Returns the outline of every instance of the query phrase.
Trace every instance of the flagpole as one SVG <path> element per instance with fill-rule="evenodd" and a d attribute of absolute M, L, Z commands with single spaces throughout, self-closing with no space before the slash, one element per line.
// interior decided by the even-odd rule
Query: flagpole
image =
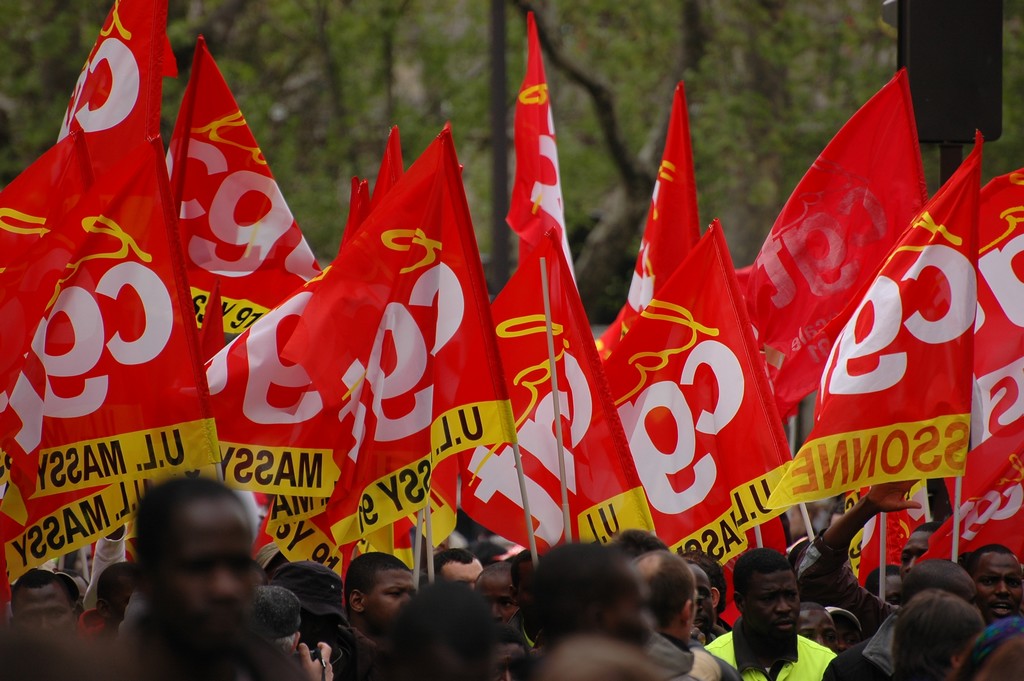
<path fill-rule="evenodd" d="M 924 514 L 924 518 L 926 522 L 931 522 L 933 519 L 930 503 L 930 497 L 928 491 L 928 481 L 924 480 L 924 493 L 922 499 L 922 506 Z"/>
<path fill-rule="evenodd" d="M 762 548 L 764 547 L 762 534 L 760 525 L 755 525 L 754 528 L 755 540 L 757 548 Z"/>
<path fill-rule="evenodd" d="M 951 561 L 957 562 L 959 555 L 959 549 L 960 527 L 961 517 L 960 513 L 962 496 L 962 476 L 956 476 L 954 482 L 953 528 Z"/>
<path fill-rule="evenodd" d="M 545 257 L 540 257 L 541 279 L 551 380 L 554 416 L 554 425 L 558 456 L 559 472 L 565 542 L 572 543 L 571 519 L 569 509 L 563 437 L 562 431 L 557 368 L 555 355 L 550 300 L 548 276 Z"/>
<path fill-rule="evenodd" d="M 423 510 L 424 516 L 425 542 L 424 551 L 429 547 L 432 553 L 433 545 L 433 539 L 431 513 L 431 499 L 430 494 L 428 491 L 427 504 Z M 435 578 L 433 555 L 427 557 L 426 563 L 428 584 L 434 584 Z"/>
<path fill-rule="evenodd" d="M 886 578 L 887 546 L 887 513 L 881 512 L 878 516 L 879 528 L 880 555 L 879 566 L 879 599 L 884 602 L 886 598 Z"/>
<path fill-rule="evenodd" d="M 423 508 L 416 512 L 416 518 L 414 534 L 413 555 L 413 572 L 414 586 L 418 591 L 420 587 L 420 566 L 422 562 L 423 546 L 423 533 L 422 529 L 423 517 Z"/>
<path fill-rule="evenodd" d="M 791 453 L 791 457 L 795 458 L 797 451 L 797 446 L 796 444 L 798 435 L 797 428 L 797 417 L 795 415 L 787 421 L 787 432 Z M 798 507 L 800 512 L 805 526 L 805 534 L 810 541 L 814 541 L 814 534 L 813 525 L 807 508 L 805 502 L 799 502 Z"/>
<path fill-rule="evenodd" d="M 524 471 L 522 464 L 521 452 L 517 441 L 512 446 L 514 461 L 520 487 L 523 508 L 525 516 L 528 545 L 534 567 L 538 565 L 538 556 L 534 531 L 532 514 L 530 510 Z"/>

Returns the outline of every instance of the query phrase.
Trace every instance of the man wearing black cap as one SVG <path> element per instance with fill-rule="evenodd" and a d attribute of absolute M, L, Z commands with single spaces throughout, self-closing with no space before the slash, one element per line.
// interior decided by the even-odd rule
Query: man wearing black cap
<path fill-rule="evenodd" d="M 299 641 L 313 651 L 321 643 L 329 647 L 334 681 L 356 681 L 371 677 L 375 652 L 371 643 L 354 632 L 347 619 L 343 602 L 343 581 L 339 575 L 324 565 L 311 561 L 301 561 L 282 565 L 273 576 L 271 584 L 288 590 L 298 598 L 301 610 L 301 623 L 299 627 Z"/>
<path fill-rule="evenodd" d="M 250 626 L 252 630 L 286 655 L 295 658 L 310 681 L 322 681 L 333 677 L 333 670 L 330 661 L 332 649 L 324 642 L 318 643 L 312 654 L 309 647 L 304 643 L 300 643 L 301 606 L 297 597 L 286 588 L 275 586 L 258 586 L 255 591 L 250 618 Z"/>

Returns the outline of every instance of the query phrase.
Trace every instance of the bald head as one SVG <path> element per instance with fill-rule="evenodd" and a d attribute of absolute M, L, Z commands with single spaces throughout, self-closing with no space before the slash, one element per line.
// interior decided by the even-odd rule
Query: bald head
<path fill-rule="evenodd" d="M 648 585 L 649 606 L 655 617 L 658 630 L 684 640 L 690 639 L 693 620 L 693 603 L 695 596 L 695 582 L 693 574 L 687 562 L 679 556 L 666 550 L 660 550 L 647 553 L 635 559 L 634 563 L 641 578 Z"/>

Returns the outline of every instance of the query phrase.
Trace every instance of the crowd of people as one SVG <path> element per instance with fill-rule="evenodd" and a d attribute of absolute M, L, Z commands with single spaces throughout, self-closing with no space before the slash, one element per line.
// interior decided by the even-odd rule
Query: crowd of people
<path fill-rule="evenodd" d="M 735 559 L 730 585 L 720 564 L 703 552 L 672 553 L 655 535 L 637 530 L 623 531 L 608 544 L 566 544 L 535 559 L 526 551 L 507 558 L 448 548 L 432 555 L 435 583 L 429 584 L 395 556 L 373 552 L 354 557 L 342 576 L 315 561 L 289 562 L 271 548 L 252 555 L 253 528 L 246 508 L 235 492 L 210 479 L 177 479 L 152 488 L 137 509 L 135 562 L 124 561 L 104 543 L 97 547 L 93 576 L 85 590 L 66 574 L 40 569 L 28 571 L 13 584 L 8 626 L 0 636 L 0 680 L 136 679 L 216 681 L 432 681 L 669 681 L 783 681 L 828 680 L 963 681 L 1024 672 L 1024 628 L 1021 563 L 1008 548 L 993 544 L 970 552 L 960 564 L 940 559 L 919 560 L 934 526 L 924 525 L 912 534 L 897 572 L 885 572 L 887 600 L 880 599 L 855 579 L 846 554 L 852 536 L 871 516 L 903 505 L 900 485 L 879 485 L 812 541 L 799 544 L 786 555 L 769 548 L 752 548 Z M 722 617 L 730 598 L 740 615 L 731 622 Z"/>

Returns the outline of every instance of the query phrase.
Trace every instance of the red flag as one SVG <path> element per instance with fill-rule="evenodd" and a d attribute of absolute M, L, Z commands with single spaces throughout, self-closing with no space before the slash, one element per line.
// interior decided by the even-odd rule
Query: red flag
<path fill-rule="evenodd" d="M 785 477 L 772 494 L 773 507 L 829 497 L 843 491 L 882 482 L 962 475 L 967 448 L 971 405 L 971 360 L 973 352 L 973 326 L 977 304 L 975 266 L 981 150 L 980 135 L 973 152 L 914 220 L 890 253 L 863 297 L 823 332 L 836 339 L 821 380 L 815 426 Z"/>
<path fill-rule="evenodd" d="M 641 244 L 626 302 L 613 323 L 598 340 L 598 349 L 604 359 L 608 357 L 645 307 L 673 273 L 700 237 L 697 199 L 688 116 L 684 87 L 680 81 L 675 90 L 667 137 Z"/>
<path fill-rule="evenodd" d="M 1024 555 L 1024 526 L 1020 521 L 1021 508 L 1024 503 L 1024 421 L 1019 420 L 998 430 L 970 452 L 962 487 L 962 500 L 960 508 L 959 545 L 960 555 L 988 544 L 997 543 L 1007 547 L 1017 555 Z M 954 519 L 950 517 L 930 538 L 929 550 L 923 558 L 951 558 Z"/>
<path fill-rule="evenodd" d="M 386 526 L 425 505 L 430 472 L 455 454 L 514 438 L 509 405 L 497 357 L 485 284 L 450 130 L 446 128 L 373 211 L 334 264 L 324 272 L 281 356 L 304 368 L 341 426 L 333 431 L 342 474 L 328 508 L 335 538 L 342 544 Z"/>
<path fill-rule="evenodd" d="M 370 210 L 378 206 L 383 198 L 397 182 L 401 177 L 404 171 L 399 130 L 398 126 L 393 126 L 389 133 L 385 151 L 379 168 L 370 203 Z"/>
<path fill-rule="evenodd" d="M 796 188 L 775 223 L 754 264 L 746 298 L 759 343 L 782 355 L 781 366 L 770 364 L 777 404 L 781 415 L 789 415 L 802 398 L 815 390 L 830 350 L 825 339 L 816 335 L 874 275 L 877 265 L 927 198 L 906 71 L 902 70 L 852 117 L 829 143 Z"/>
<path fill-rule="evenodd" d="M 25 527 L 19 537 L 5 537 L 5 552 L 11 576 L 90 542 L 129 513 L 138 491 L 130 481 L 191 470 L 218 460 L 214 431 L 189 302 L 182 294 L 184 281 L 159 138 L 126 154 L 120 166 L 100 177 L 62 222 L 36 242 L 26 258 L 36 264 L 35 252 L 62 252 L 62 261 L 47 265 L 37 279 L 40 292 L 24 296 L 23 320 L 0 320 L 2 329 L 22 325 L 31 330 L 32 343 L 15 378 L 1 387 L 0 446 L 11 458 L 11 487 L 4 499 L 3 512 Z M 4 296 L 17 289 L 21 276 L 0 276 Z"/>
<path fill-rule="evenodd" d="M 886 527 L 886 565 L 901 565 L 902 550 L 912 532 L 925 521 L 924 509 L 927 502 L 927 488 L 923 482 L 919 482 L 911 489 L 911 497 L 922 504 L 921 508 L 885 513 Z M 851 543 L 850 552 L 851 567 L 862 585 L 866 582 L 867 576 L 881 565 L 880 515 L 871 518 Z M 868 487 L 846 494 L 845 509 L 849 510 L 861 497 L 867 494 Z"/>
<path fill-rule="evenodd" d="M 83 133 L 90 147 L 92 164 L 97 175 L 115 168 L 126 154 L 139 144 L 157 138 L 160 133 L 160 115 L 163 77 L 177 75 L 176 64 L 166 35 L 167 13 L 167 0 L 116 0 L 84 65 L 74 89 L 61 128 L 59 139 L 65 138 L 70 132 L 79 131 Z"/>
<path fill-rule="evenodd" d="M 213 290 L 205 303 L 202 313 L 196 315 L 201 323 L 200 336 L 201 358 L 204 363 L 209 360 L 224 348 L 226 341 L 223 325 L 223 310 L 220 292 L 219 282 L 215 280 Z"/>
<path fill-rule="evenodd" d="M 701 548 L 722 562 L 746 548 L 745 531 L 781 513 L 766 509 L 768 493 L 791 457 L 772 399 L 763 362 L 756 350 L 720 225 L 716 220 L 651 303 L 604 367 L 641 481 L 645 488 L 657 534 L 672 547 Z"/>
<path fill-rule="evenodd" d="M 339 256 L 342 249 L 353 237 L 368 214 L 370 209 L 370 198 L 367 180 L 361 180 L 357 177 L 353 177 L 351 181 L 349 212 L 342 236 L 341 243 L 339 247 Z"/>
<path fill-rule="evenodd" d="M 224 310 L 224 331 L 238 334 L 320 270 L 271 172 L 269 166 L 201 35 L 197 41 L 191 74 L 168 152 L 173 190 L 179 214 L 193 297 L 197 302 L 208 297 L 216 279 L 220 281 Z"/>
<path fill-rule="evenodd" d="M 516 170 L 507 222 L 520 236 L 520 259 L 541 242 L 548 230 L 555 229 L 560 236 L 567 261 L 572 270 L 572 260 L 567 241 L 557 148 L 548 88 L 534 16 L 531 11 L 527 17 L 528 50 L 526 72 L 516 103 L 514 132 L 516 159 Z"/>
<path fill-rule="evenodd" d="M 992 179 L 981 191 L 979 219 L 978 295 L 979 315 L 975 331 L 974 373 L 978 388 L 971 430 L 972 444 L 977 445 L 998 431 L 1024 418 L 1024 313 L 1021 306 L 1024 283 L 1015 262 L 1024 246 L 1024 230 L 1019 226 L 1024 218 L 1024 173 L 1024 169 Z"/>
<path fill-rule="evenodd" d="M 554 405 L 541 278 L 542 266 L 549 275 L 552 331 L 555 345 L 560 414 L 572 534 L 573 540 L 607 540 L 616 530 L 634 527 L 653 529 L 647 505 L 592 339 L 590 327 L 555 233 L 550 232 L 522 263 L 491 307 L 513 410 L 538 549 L 542 551 L 564 540 L 557 442 L 554 427 Z M 511 446 L 477 447 L 468 461 L 469 470 L 462 472 L 462 502 L 465 512 L 492 531 L 525 546 L 527 542 L 523 504 Z"/>

